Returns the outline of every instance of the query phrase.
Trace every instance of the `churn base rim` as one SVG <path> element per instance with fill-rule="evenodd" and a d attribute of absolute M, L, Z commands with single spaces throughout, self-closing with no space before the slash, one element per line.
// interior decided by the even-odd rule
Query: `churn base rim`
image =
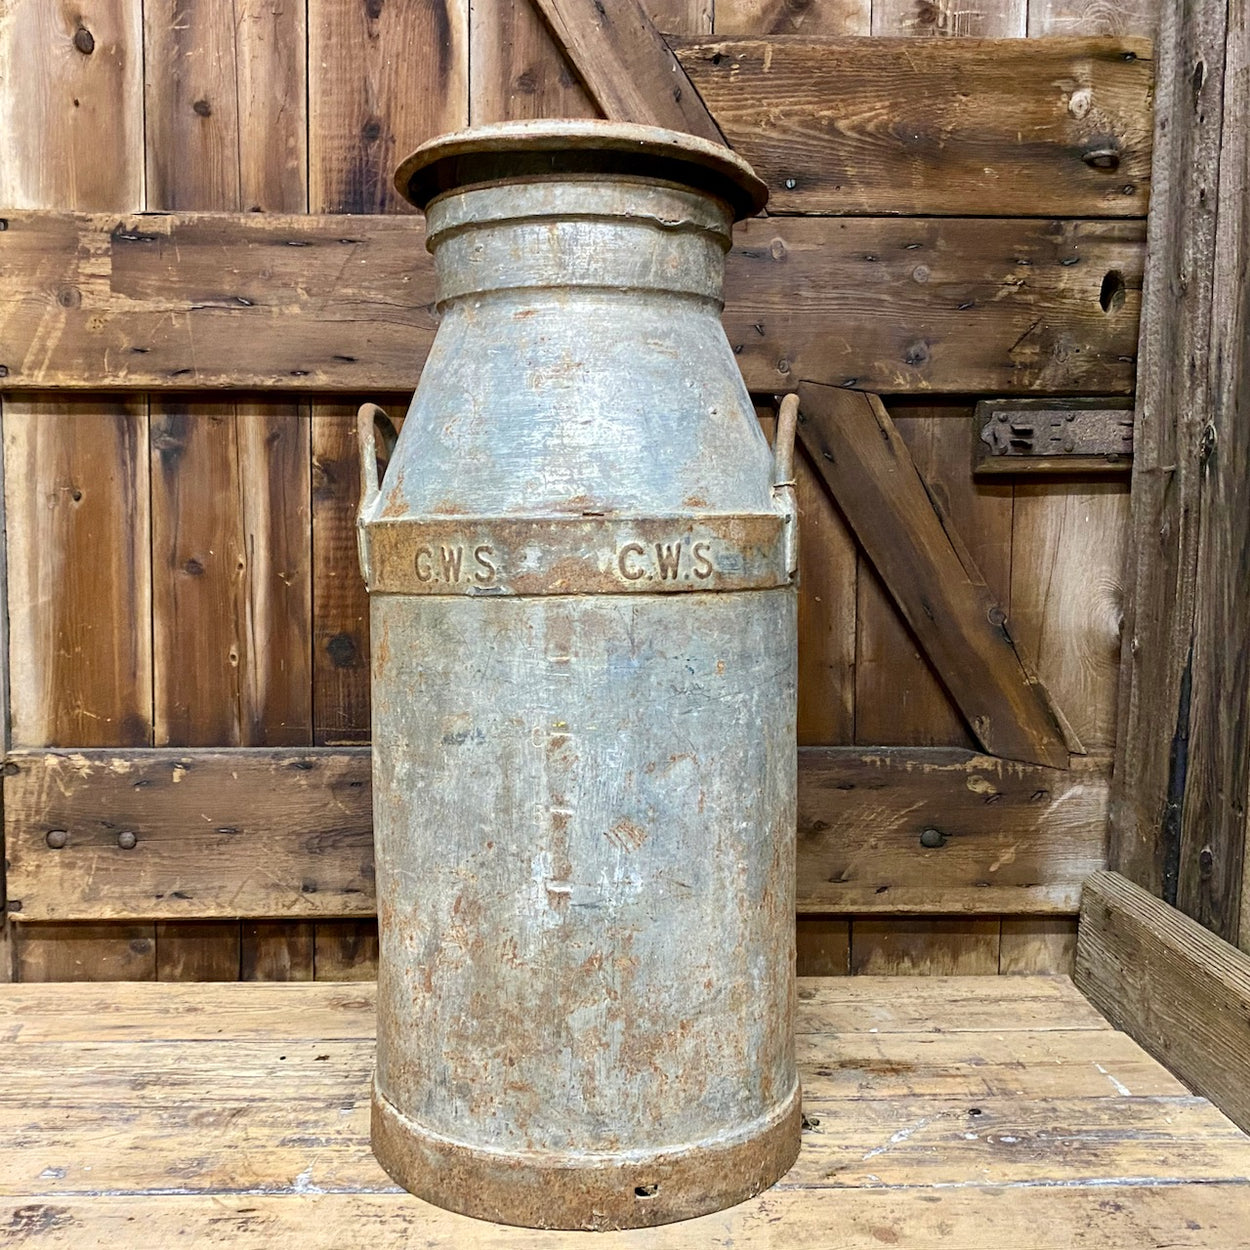
<path fill-rule="evenodd" d="M 748 1136 L 702 1142 L 649 1155 L 623 1151 L 619 1162 L 581 1156 L 530 1156 L 478 1149 L 431 1132 L 399 1111 L 374 1085 L 372 1092 L 371 1141 L 374 1156 L 392 1179 L 419 1198 L 456 1213 L 504 1224 L 537 1228 L 594 1231 L 657 1226 L 716 1212 L 755 1196 L 778 1181 L 793 1165 L 799 1152 L 802 1120 L 801 1090 L 797 1083 L 791 1095 Z"/>

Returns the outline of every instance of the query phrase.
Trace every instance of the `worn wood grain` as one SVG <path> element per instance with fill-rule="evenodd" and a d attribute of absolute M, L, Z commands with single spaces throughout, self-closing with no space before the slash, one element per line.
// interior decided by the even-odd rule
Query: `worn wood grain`
<path fill-rule="evenodd" d="M 928 38 L 1019 37 L 1026 33 L 1027 0 L 873 0 L 872 31 L 874 35 L 903 35 Z"/>
<path fill-rule="evenodd" d="M 871 34 L 871 0 L 716 0 L 714 16 L 714 29 L 718 36 L 802 35 L 850 36 Z"/>
<path fill-rule="evenodd" d="M 471 104 L 471 88 L 488 113 L 511 97 L 512 89 L 545 105 L 553 99 L 539 78 L 531 77 L 533 54 L 554 52 L 527 0 L 371 0 L 367 3 L 309 0 L 310 206 L 315 213 L 356 214 L 410 212 L 391 184 L 395 166 L 419 145 L 437 134 L 489 119 Z M 311 410 L 312 683 L 311 743 L 367 742 L 370 725 L 368 607 L 356 555 L 355 526 L 359 473 L 353 430 L 355 410 L 364 399 L 387 402 L 386 389 L 402 392 L 391 411 L 401 412 L 416 382 L 422 350 L 390 387 L 377 387 L 375 333 L 357 345 L 346 345 L 340 328 L 333 354 L 346 364 L 350 356 L 363 366 L 348 403 L 313 402 Z M 365 974 L 376 964 L 376 930 L 370 921 L 336 921 L 299 939 L 311 970 L 322 964 L 329 975 L 343 975 L 357 957 Z M 415 284 L 423 301 L 433 297 L 420 238 L 414 236 L 396 272 L 410 295 Z M 395 319 L 406 299 L 403 295 L 388 311 L 375 310 L 373 327 Z M 357 237 L 357 223 L 340 217 L 342 238 Z M 290 976 L 288 961 L 274 960 L 272 975 Z M 571 110 L 573 91 L 560 95 Z"/>
<path fill-rule="evenodd" d="M 224 412 L 166 399 L 154 414 L 152 428 L 153 556 L 155 597 L 156 741 L 160 746 L 289 746 L 309 744 L 311 723 L 308 421 L 294 403 L 247 402 Z"/>
<path fill-rule="evenodd" d="M 1000 924 L 996 917 L 877 917 L 857 917 L 852 923 L 850 963 L 852 975 L 992 975 L 998 973 Z"/>
<path fill-rule="evenodd" d="M 1114 1030 L 1073 1029 L 1029 1032 L 842 1033 L 832 1054 L 828 1034 L 804 1033 L 798 1055 L 806 1093 L 825 1105 L 867 1097 L 968 1099 L 1075 1098 L 1105 1099 L 1123 1095 L 1123 1086 L 1139 1097 L 1184 1096 L 1190 1091 L 1126 1035 Z M 280 1103 L 290 1098 L 287 1082 L 297 1080 L 301 1097 L 324 1099 L 368 1083 L 375 1060 L 373 1039 L 323 1041 L 311 1039 L 196 1041 L 194 1066 L 183 1064 L 189 1043 L 157 1040 L 93 1042 L 49 1040 L 36 1044 L 10 1044 L 0 1054 L 0 1102 L 48 1109 L 86 1098 L 116 1103 L 140 1087 L 153 1106 L 173 1106 L 195 1096 L 207 1104 L 222 1100 L 214 1079 L 229 1074 L 229 1097 Z"/>
<path fill-rule="evenodd" d="M 311 418 L 312 654 L 313 743 L 320 747 L 368 742 L 370 719 L 369 632 L 368 596 L 358 567 L 356 528 L 360 475 L 354 406 L 318 403 Z"/>
<path fill-rule="evenodd" d="M 809 1126 L 798 1161 L 782 1183 L 785 1188 L 848 1190 L 871 1186 L 936 1188 L 988 1173 L 1004 1186 L 1025 1187 L 1064 1178 L 1074 1184 L 1124 1176 L 1198 1183 L 1236 1177 L 1250 1160 L 1250 1140 L 1203 1098 L 1176 1096 L 1024 1099 L 952 1099 L 913 1097 L 805 1102 Z M 369 1147 L 369 1086 L 363 1081 L 354 1089 L 282 1102 L 223 1095 L 211 1101 L 190 1098 L 160 1107 L 133 1090 L 116 1103 L 75 1104 L 68 1110 L 0 1104 L 0 1126 L 7 1141 L 21 1140 L 25 1148 L 3 1152 L 5 1188 L 47 1197 L 122 1191 L 228 1192 L 258 1188 L 291 1192 L 302 1182 L 313 1191 L 346 1192 L 391 1188 Z"/>
<path fill-rule="evenodd" d="M 543 117 L 594 117 L 600 114 L 530 0 L 472 0 L 470 7 L 470 121 L 475 125 Z"/>
<path fill-rule="evenodd" d="M 1109 750 L 1114 744 L 1123 591 L 1122 586 L 1130 499 L 1122 483 L 1017 484 L 1012 543 L 1010 628 L 1023 656 L 1067 718 L 1080 741 L 1090 750 Z"/>
<path fill-rule="evenodd" d="M 880 38 L 803 38 L 676 40 L 677 55 L 729 142 L 770 186 L 769 213 L 1137 217 L 1145 215 L 1150 179 L 1152 63 L 1149 43 L 1133 39 L 946 40 L 927 45 L 918 57 L 911 40 Z"/>
<path fill-rule="evenodd" d="M 308 745 L 311 741 L 309 626 L 310 571 L 308 526 L 309 456 L 307 419 L 295 402 L 217 402 L 207 395 L 153 400 L 152 433 L 154 732 L 156 745 Z M 304 13 L 276 0 L 249 0 L 228 9 L 198 0 L 161 0 L 145 12 L 148 208 L 303 211 L 307 208 L 306 74 Z M 207 970 L 213 954 L 204 932 L 158 930 L 158 976 Z M 221 926 L 216 976 L 235 975 L 246 961 L 238 926 Z M 278 975 L 287 975 L 287 959 L 277 959 Z"/>
<path fill-rule="evenodd" d="M 354 749 L 31 753 L 13 755 L 5 782 L 5 817 L 11 863 L 9 891 L 26 920 L 126 918 L 199 919 L 216 916 L 307 918 L 374 914 L 369 751 Z M 1083 877 L 1102 866 L 1106 770 L 1092 763 L 1071 775 L 955 751 L 941 752 L 811 748 L 799 752 L 799 911 L 811 913 L 1072 913 Z M 920 835 L 931 826 L 945 839 L 936 847 L 921 846 Z M 46 836 L 51 829 L 66 831 L 66 846 L 53 850 Z M 135 833 L 133 849 L 118 846 L 120 832 Z"/>
<path fill-rule="evenodd" d="M 1250 809 L 1250 473 L 1250 2 L 1234 0 L 1228 5 L 1218 193 L 1218 219 L 1211 262 L 1213 288 L 1208 366 L 1210 407 L 1203 417 L 1201 497 L 1192 636 L 1192 681 L 1177 897 L 1177 906 L 1227 940 L 1250 952 L 1250 929 L 1243 929 L 1243 917 L 1250 908 L 1248 813 Z"/>
<path fill-rule="evenodd" d="M 726 1216 L 710 1216 L 637 1234 L 615 1234 L 613 1239 L 633 1250 L 702 1250 L 728 1226 L 739 1250 L 783 1250 L 790 1245 L 827 1245 L 831 1227 L 849 1250 L 873 1250 L 891 1242 L 917 1250 L 934 1250 L 945 1245 L 1027 1245 L 1052 1250 L 1088 1243 L 1103 1250 L 1137 1250 L 1155 1241 L 1180 1250 L 1244 1250 L 1250 1243 L 1241 1212 L 1249 1188 L 1237 1179 L 1197 1185 L 1159 1183 L 1013 1188 L 971 1182 L 958 1189 L 773 1190 Z M 145 1249 L 167 1246 L 190 1230 L 234 1250 L 269 1250 L 277 1239 L 295 1241 L 309 1250 L 332 1250 L 356 1239 L 380 1250 L 406 1250 L 417 1236 L 431 1250 L 544 1250 L 552 1244 L 549 1233 L 479 1223 L 471 1228 L 462 1218 L 415 1201 L 404 1193 L 183 1195 L 138 1200 L 132 1196 L 69 1197 L 29 1202 L 32 1216 L 15 1244 L 49 1250 L 80 1250 L 84 1237 L 98 1238 L 98 1244 L 134 1243 L 137 1201 L 142 1203 Z M 568 1246 L 594 1246 L 575 1237 Z"/>
<path fill-rule="evenodd" d="M 723 143 L 720 129 L 682 67 L 638 0 L 533 0 L 558 46 L 563 52 L 601 115 L 611 120 L 658 126 Z"/>
<path fill-rule="evenodd" d="M 370 737 L 369 613 L 367 593 L 358 567 L 355 516 L 359 500 L 360 477 L 354 406 L 314 403 L 311 416 L 312 669 L 312 741 L 317 746 L 366 743 Z M 314 926 L 313 975 L 330 979 L 361 979 L 377 975 L 377 929 L 375 921 L 363 920 L 320 921 Z M 398 400 L 390 409 L 397 412 L 406 401 Z"/>
<path fill-rule="evenodd" d="M 801 746 L 850 744 L 854 735 L 856 593 L 858 562 L 854 541 L 805 449 L 798 447 L 795 457 L 795 489 L 800 525 L 798 630 L 797 739 Z"/>
<path fill-rule="evenodd" d="M 9 562 L 9 651 L 11 705 L 4 710 L 16 738 L 30 742 L 141 745 L 151 742 L 151 671 L 147 485 L 143 451 L 147 425 L 146 403 L 132 396 L 72 403 L 66 396 L 12 397 L 5 409 L 6 509 L 9 541 L 19 543 Z M 143 30 L 141 0 L 89 0 L 73 5 L 17 0 L 0 8 L 0 203 L 33 208 L 134 212 L 144 204 Z M 62 930 L 28 926 L 15 940 L 16 974 L 22 978 L 56 980 L 94 974 L 151 976 L 154 946 L 151 926 L 79 930 L 68 943 Z M 67 288 L 61 298 L 72 303 L 76 294 Z"/>
<path fill-rule="evenodd" d="M 109 924 L 37 924 L 14 926 L 14 980 L 22 982 L 136 982 L 154 980 L 156 975 L 156 944 L 154 927 L 151 923 Z"/>
<path fill-rule="evenodd" d="M 850 923 L 847 919 L 799 916 L 796 929 L 796 968 L 798 976 L 844 976 L 849 974 L 850 937 Z"/>
<path fill-rule="evenodd" d="M 15 822 L 10 835 L 13 854 L 23 841 L 45 868 L 51 868 L 80 898 L 70 909 L 80 919 L 141 913 L 158 919 L 202 919 L 214 916 L 310 918 L 373 913 L 372 831 L 368 749 L 351 752 L 238 750 L 198 751 L 161 750 L 131 757 L 79 753 L 30 757 L 29 764 L 13 760 L 6 785 L 31 785 L 29 836 L 19 835 Z M 8 881 L 11 895 L 27 907 L 19 892 L 24 876 L 20 853 Z M 69 844 L 55 852 L 48 847 L 45 834 L 51 827 L 67 829 Z M 13 789 L 5 813 L 16 822 L 26 802 Z M 119 832 L 134 832 L 137 844 L 127 851 L 118 845 Z"/>
<path fill-rule="evenodd" d="M 1077 34 L 1092 35 L 1128 35 L 1153 39 L 1157 31 L 1161 7 L 1168 0 L 1028 0 L 1028 33 L 1030 37 L 1060 36 Z"/>
<path fill-rule="evenodd" d="M 1067 749 L 1045 702 L 1022 665 L 1005 627 L 1006 612 L 995 600 L 965 549 L 950 537 L 954 527 L 937 513 L 909 453 L 877 396 L 800 381 L 799 434 L 861 544 L 982 746 L 992 754 L 1061 768 L 1067 765 Z"/>
<path fill-rule="evenodd" d="M 168 209 L 290 211 L 302 210 L 307 204 L 306 30 L 304 6 L 278 0 L 238 0 L 228 6 L 206 0 L 147 0 L 144 15 L 145 42 L 147 206 Z"/>
<path fill-rule="evenodd" d="M 16 986 L 0 991 L 0 1034 L 6 1043 L 91 1042 L 322 1040 L 373 1040 L 377 988 L 369 983 L 345 985 L 321 981 L 309 984 L 270 983 L 249 985 L 132 984 L 123 993 L 86 984 L 67 986 L 51 993 L 36 986 Z M 799 1037 L 841 1034 L 1026 1033 L 1081 1030 L 1112 1032 L 1112 1027 L 1065 976 L 986 979 L 982 976 L 914 978 L 805 978 L 798 981 L 796 1027 Z"/>
<path fill-rule="evenodd" d="M 19 745 L 145 746 L 151 742 L 152 677 L 150 639 L 147 413 L 144 402 L 118 397 L 49 398 L 40 396 L 7 398 L 4 411 L 5 509 L 9 557 L 8 597 L 12 736 Z"/>
<path fill-rule="evenodd" d="M 969 730 L 868 560 L 862 560 L 856 630 L 855 697 L 856 740 L 863 745 L 974 746 Z M 931 499 L 960 538 L 1010 621 L 1012 488 L 974 483 L 970 474 L 970 422 L 961 418 L 967 406 L 957 402 L 941 406 L 904 403 L 892 405 L 890 414 Z"/>
<path fill-rule="evenodd" d="M 0 361 L 8 370 L 3 386 L 284 389 L 379 393 L 411 390 L 434 333 L 433 274 L 417 220 L 389 218 L 173 215 L 130 218 L 11 214 L 0 240 Z M 1113 395 L 1131 388 L 1142 255 L 1140 223 L 1018 220 L 756 219 L 741 227 L 727 263 L 725 324 L 749 387 L 772 394 L 800 377 L 891 392 L 991 390 L 1002 395 L 1070 386 Z M 1104 276 L 1112 268 L 1125 276 L 1125 304 L 1106 314 L 1098 301 Z"/>
<path fill-rule="evenodd" d="M 239 924 L 219 921 L 202 922 L 181 920 L 158 922 L 156 926 L 156 980 L 163 982 L 205 982 L 218 981 L 232 982 L 240 980 L 241 942 Z"/>
<path fill-rule="evenodd" d="M 1072 773 L 1010 763 L 958 750 L 858 749 L 804 752 L 797 827 L 801 910 L 844 913 L 1075 913 L 1084 876 L 1104 865 L 1103 838 L 1107 790 L 1106 762 L 1091 761 Z M 930 847 L 920 841 L 926 829 L 936 830 Z"/>
<path fill-rule="evenodd" d="M 1077 939 L 1077 922 L 1075 917 L 1059 916 L 1055 917 L 1003 917 L 1000 944 L 999 973 L 1004 975 L 1073 974 Z"/>
<path fill-rule="evenodd" d="M 338 981 L 374 981 L 378 972 L 378 931 L 376 922 L 368 920 L 320 921 L 315 926 L 314 974 L 317 980 Z"/>
<path fill-rule="evenodd" d="M 1157 50 L 1156 131 L 1152 205 L 1149 223 L 1150 274 L 1142 321 L 1135 421 L 1131 519 L 1126 570 L 1125 622 L 1117 721 L 1115 782 L 1110 819 L 1110 865 L 1155 894 L 1175 902 L 1180 874 L 1181 813 L 1185 789 L 1191 714 L 1198 535 L 1211 408 L 1211 349 L 1225 56 L 1227 4 L 1202 2 L 1189 5 L 1163 4 Z"/>
<path fill-rule="evenodd" d="M 1196 1091 L 1209 1098 L 1237 1123 L 1250 1131 L 1250 958 L 1188 917 L 1116 873 L 1103 872 L 1090 877 L 1083 895 L 1075 977 L 1077 985 L 1116 1026 L 1128 1033 Z"/>
<path fill-rule="evenodd" d="M 391 184 L 395 167 L 427 138 L 466 126 L 469 115 L 468 63 L 469 41 L 468 0 L 373 0 L 349 4 L 339 0 L 308 0 L 309 166 L 309 200 L 311 212 L 377 213 L 409 210 Z"/>
<path fill-rule="evenodd" d="M 142 205 L 144 192 L 142 7 L 138 0 L 81 0 L 74 4 L 49 3 L 45 0 L 12 0 L 0 10 L 0 201 L 7 207 L 132 211 Z"/>

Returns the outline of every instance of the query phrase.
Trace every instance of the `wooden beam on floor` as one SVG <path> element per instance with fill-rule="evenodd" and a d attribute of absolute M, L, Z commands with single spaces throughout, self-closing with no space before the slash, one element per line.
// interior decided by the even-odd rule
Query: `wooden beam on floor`
<path fill-rule="evenodd" d="M 550 31 L 602 115 L 610 120 L 657 126 L 694 135 L 716 143 L 724 143 L 724 137 L 697 90 L 638 0 L 533 0 Z"/>
<path fill-rule="evenodd" d="M 375 911 L 369 749 L 210 749 L 15 753 L 10 756 L 3 784 L 10 908 L 26 928 L 39 921 L 150 919 L 191 921 L 223 917 L 311 918 L 372 915 Z M 959 750 L 804 748 L 799 753 L 798 832 L 798 911 L 806 913 L 1073 914 L 1084 876 L 1102 866 L 1107 784 L 1106 761 L 1083 761 L 1073 773 L 998 760 Z"/>
<path fill-rule="evenodd" d="M 419 218 L 398 216 L 285 216 L 277 214 L 186 214 L 92 215 L 14 211 L 0 234 L 0 390 L 40 389 L 127 390 L 262 389 L 373 394 L 413 390 L 436 327 L 433 269 Z M 1007 395 L 1064 388 L 1110 395 L 1132 390 L 1142 257 L 1142 222 L 875 218 L 768 218 L 743 222 L 727 260 L 724 325 L 749 388 L 774 393 L 799 377 L 890 393 L 973 391 Z M 1124 303 L 1105 312 L 1100 302 L 1105 274 L 1113 272 L 1125 280 Z"/>
<path fill-rule="evenodd" d="M 808 37 L 669 40 L 730 144 L 770 186 L 769 213 L 1017 215 L 1140 217 L 1146 213 L 1151 167 L 1153 62 L 1150 42 L 1131 38 L 945 39 L 926 42 L 921 56 L 910 37 L 826 38 Z"/>
<path fill-rule="evenodd" d="M 799 385 L 799 435 L 847 521 L 980 744 L 989 754 L 1055 768 L 1068 767 L 1068 745 L 1042 691 L 1027 671 L 1011 641 L 1005 609 L 997 603 L 961 542 L 938 512 L 907 449 L 877 395 L 803 381 Z"/>
<path fill-rule="evenodd" d="M 1170 1068 L 1197 1093 L 1211 1100 L 1244 1130 L 1250 1131 L 1250 957 L 1208 931 L 1205 927 L 1116 873 L 1107 871 L 1094 874 L 1085 885 L 1078 934 L 1075 983 L 1107 1018 Z"/>
<path fill-rule="evenodd" d="M 1246 808 L 1250 797 L 1250 619 L 1245 606 L 1250 553 L 1250 281 L 1250 18 L 1245 1 L 1199 0 L 1187 5 L 1162 5 L 1154 196 L 1149 225 L 1149 294 L 1143 317 L 1132 487 L 1132 515 L 1110 848 L 1110 865 L 1228 939 L 1250 950 L 1250 915 L 1245 915 Z"/>

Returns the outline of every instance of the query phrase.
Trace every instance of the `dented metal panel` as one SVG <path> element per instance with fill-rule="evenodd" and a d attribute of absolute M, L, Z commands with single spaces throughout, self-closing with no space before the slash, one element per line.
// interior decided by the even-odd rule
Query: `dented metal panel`
<path fill-rule="evenodd" d="M 759 195 L 748 170 L 728 152 L 668 132 L 586 122 L 508 125 L 430 145 L 401 181 L 438 190 L 426 209 L 444 320 L 380 488 L 366 419 L 361 557 L 372 597 L 375 834 L 381 946 L 373 1142 L 381 1163 L 412 1192 L 447 1207 L 500 1221 L 551 1227 L 604 1228 L 657 1224 L 723 1208 L 774 1182 L 796 1157 L 801 1112 L 792 1041 L 795 776 L 795 522 L 786 436 L 774 464 L 719 322 L 721 272 L 734 209 Z M 579 143 L 576 170 L 560 163 L 570 135 Z"/>

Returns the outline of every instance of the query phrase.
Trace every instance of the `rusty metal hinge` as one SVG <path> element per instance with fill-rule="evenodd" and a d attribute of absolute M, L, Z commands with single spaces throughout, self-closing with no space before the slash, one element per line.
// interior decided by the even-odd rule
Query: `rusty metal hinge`
<path fill-rule="evenodd" d="M 977 475 L 1102 473 L 1129 468 L 1132 456 L 1133 424 L 1132 400 L 1124 398 L 1047 399 L 980 400 L 974 416 L 973 469 Z"/>

